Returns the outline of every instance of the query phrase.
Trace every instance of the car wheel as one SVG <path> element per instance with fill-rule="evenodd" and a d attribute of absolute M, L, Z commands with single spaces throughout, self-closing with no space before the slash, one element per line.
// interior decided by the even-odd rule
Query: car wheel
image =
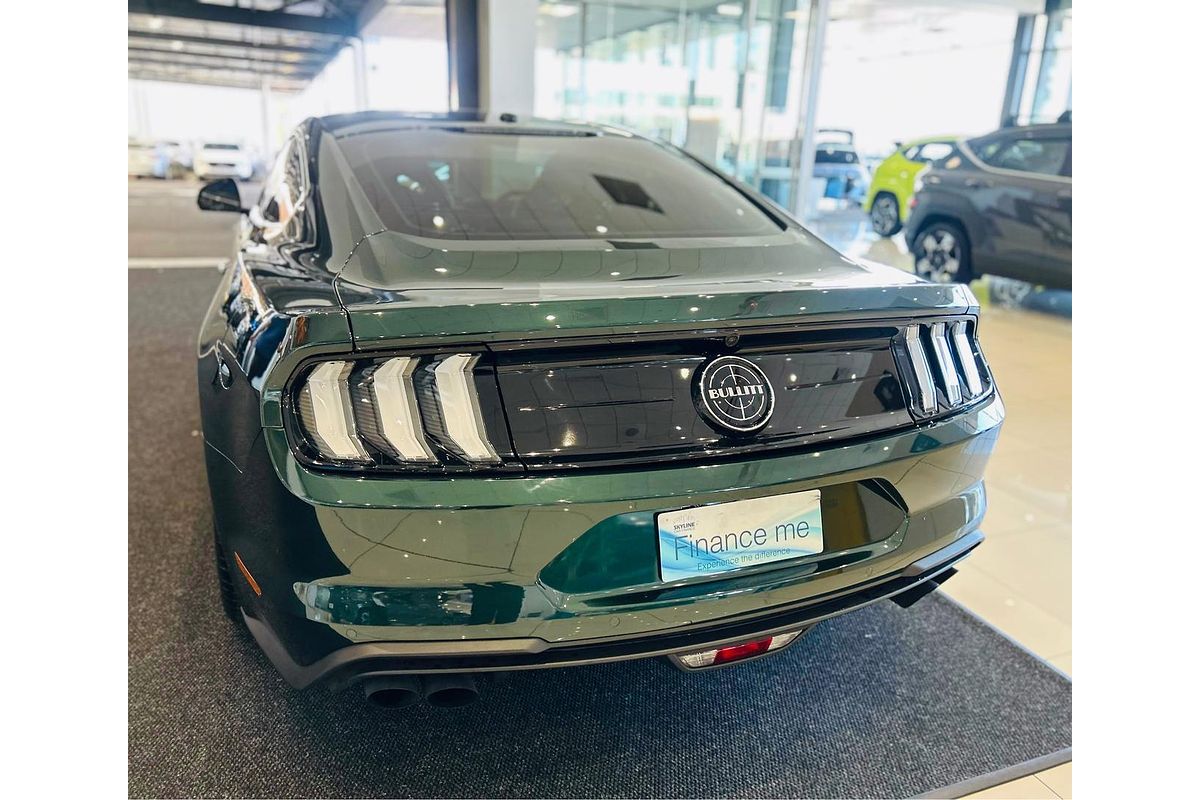
<path fill-rule="evenodd" d="M 915 268 L 918 275 L 936 283 L 967 283 L 972 279 L 969 242 L 965 233 L 957 224 L 945 221 L 936 221 L 925 226 L 915 238 L 914 250 Z"/>
<path fill-rule="evenodd" d="M 873 230 L 881 237 L 889 237 L 899 232 L 902 226 L 899 207 L 895 196 L 887 193 L 879 193 L 874 200 L 870 212 L 870 218 Z"/>
<path fill-rule="evenodd" d="M 231 620 L 237 622 L 241 620 L 241 610 L 226 559 L 218 538 L 214 535 L 214 542 L 216 566 L 222 608 L 226 616 Z"/>
<path fill-rule="evenodd" d="M 988 288 L 990 299 L 998 305 L 1009 307 L 1016 307 L 1021 305 L 1032 292 L 1034 288 L 1032 284 L 1023 281 L 995 276 L 990 276 Z"/>

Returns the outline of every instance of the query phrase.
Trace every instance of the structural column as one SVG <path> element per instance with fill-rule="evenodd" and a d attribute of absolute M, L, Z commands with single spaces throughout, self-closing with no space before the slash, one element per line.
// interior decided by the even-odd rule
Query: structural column
<path fill-rule="evenodd" d="M 1017 19 L 1000 123 L 1001 128 L 1016 125 L 1019 118 L 1030 53 L 1032 48 L 1033 34 L 1036 15 L 1022 14 Z"/>
<path fill-rule="evenodd" d="M 361 36 L 350 39 L 350 45 L 353 51 L 354 62 L 353 66 L 355 97 L 355 106 L 357 111 L 364 111 L 370 108 L 368 89 L 368 71 L 365 44 Z"/>
<path fill-rule="evenodd" d="M 271 90 L 268 79 L 264 77 L 261 82 L 260 89 L 260 107 L 262 127 L 262 150 L 261 155 L 269 164 L 276 148 L 276 143 L 274 139 L 274 114 Z"/>
<path fill-rule="evenodd" d="M 830 0 L 811 0 L 806 39 L 803 79 L 797 135 L 800 144 L 798 153 L 792 162 L 790 204 L 791 210 L 802 223 L 809 218 L 809 201 L 815 157 L 816 111 L 820 85 L 826 25 L 828 21 Z"/>
<path fill-rule="evenodd" d="M 534 110 L 535 60 L 538 0 L 479 0 L 478 30 L 479 36 L 479 73 L 480 107 L 491 114 L 510 113 L 523 117 L 532 115 Z"/>
<path fill-rule="evenodd" d="M 478 32 L 479 0 L 446 0 L 446 15 L 449 92 L 448 104 L 451 111 L 474 110 L 480 108 L 479 81 L 480 77 L 479 60 L 479 39 Z"/>

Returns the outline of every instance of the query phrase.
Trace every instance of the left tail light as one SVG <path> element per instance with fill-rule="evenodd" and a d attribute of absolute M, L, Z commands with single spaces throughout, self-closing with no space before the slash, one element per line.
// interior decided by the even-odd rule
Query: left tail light
<path fill-rule="evenodd" d="M 477 469 L 502 465 L 511 452 L 493 372 L 480 364 L 481 356 L 472 352 L 429 355 L 396 355 L 382 358 L 329 360 L 305 365 L 292 382 L 293 420 L 289 427 L 295 451 L 307 462 L 320 466 L 357 469 L 376 467 L 436 468 L 453 467 Z"/>

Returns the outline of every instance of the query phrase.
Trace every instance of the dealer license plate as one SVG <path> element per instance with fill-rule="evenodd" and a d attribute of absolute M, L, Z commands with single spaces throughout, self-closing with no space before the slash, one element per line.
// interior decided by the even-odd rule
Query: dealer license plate
<path fill-rule="evenodd" d="M 718 574 L 742 568 L 818 554 L 824 549 L 819 489 L 808 491 L 658 513 L 656 517 L 662 579 L 666 581 Z"/>

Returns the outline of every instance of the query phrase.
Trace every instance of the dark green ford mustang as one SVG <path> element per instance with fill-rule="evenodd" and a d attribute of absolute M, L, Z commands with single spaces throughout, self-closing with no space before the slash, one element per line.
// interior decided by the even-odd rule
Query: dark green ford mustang
<path fill-rule="evenodd" d="M 293 686 L 358 684 L 375 703 L 401 706 L 422 696 L 441 706 L 470 700 L 479 673 L 666 655 L 683 669 L 703 669 L 780 651 L 816 622 L 888 597 L 906 606 L 953 573 L 953 565 L 979 543 L 985 498 L 982 476 L 1005 413 L 976 340 L 978 305 L 966 286 L 928 284 L 902 272 L 851 262 L 808 233 L 779 208 L 676 149 L 611 128 L 358 113 L 306 121 L 291 137 L 255 206 L 245 209 L 231 180 L 204 187 L 200 207 L 245 212 L 238 249 L 206 316 L 199 339 L 199 385 L 223 599 Z"/>

